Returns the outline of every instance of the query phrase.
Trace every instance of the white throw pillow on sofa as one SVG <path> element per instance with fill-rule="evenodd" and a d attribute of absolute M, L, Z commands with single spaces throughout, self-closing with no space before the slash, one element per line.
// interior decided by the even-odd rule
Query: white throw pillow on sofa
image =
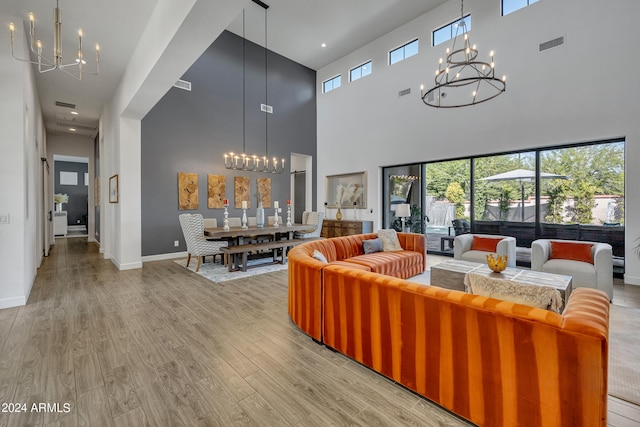
<path fill-rule="evenodd" d="M 382 240 L 383 251 L 387 252 L 400 251 L 405 250 L 401 246 L 398 238 L 396 230 L 392 229 L 382 229 L 378 231 L 378 237 Z"/>

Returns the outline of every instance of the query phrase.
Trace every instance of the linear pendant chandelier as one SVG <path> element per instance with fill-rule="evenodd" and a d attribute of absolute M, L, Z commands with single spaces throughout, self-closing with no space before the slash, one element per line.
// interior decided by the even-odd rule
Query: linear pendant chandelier
<path fill-rule="evenodd" d="M 471 45 L 465 21 L 463 0 L 461 0 L 461 17 L 456 26 L 456 33 L 453 39 L 452 49 L 446 48 L 446 63 L 440 58 L 434 86 L 424 93 L 424 86 L 421 86 L 421 98 L 426 105 L 438 108 L 453 108 L 474 105 L 490 100 L 506 91 L 506 77 L 499 78 L 495 77 L 494 51 L 489 52 L 490 62 L 478 61 L 478 51 L 475 45 Z M 458 35 L 463 35 L 463 47 L 455 48 Z"/>
<path fill-rule="evenodd" d="M 15 27 L 14 23 L 10 23 L 9 27 L 10 31 L 10 38 L 11 52 L 14 59 L 38 65 L 38 72 L 43 73 L 58 69 L 64 72 L 79 80 L 82 79 L 83 74 L 95 75 L 99 75 L 100 55 L 100 47 L 98 43 L 95 46 L 96 67 L 94 72 L 87 72 L 85 69 L 86 62 L 84 58 L 83 47 L 83 29 L 78 29 L 78 49 L 75 61 L 67 64 L 63 64 L 62 47 L 62 28 L 61 13 L 59 8 L 58 0 L 56 0 L 56 7 L 54 10 L 54 25 L 53 54 L 52 58 L 46 57 L 43 53 L 43 46 L 41 40 L 36 39 L 35 32 L 35 14 L 29 13 L 30 26 L 29 35 L 29 44 L 31 52 L 37 57 L 37 61 L 17 57 L 14 52 L 14 35 Z"/>
<path fill-rule="evenodd" d="M 257 155 L 250 155 L 246 154 L 245 96 L 246 90 L 246 84 L 245 80 L 246 72 L 246 56 L 245 17 L 245 12 L 243 9 L 243 149 L 242 153 L 229 152 L 224 154 L 224 163 L 226 169 L 250 171 L 267 173 L 280 174 L 285 170 L 285 160 L 283 157 L 280 162 L 276 157 L 269 159 L 268 154 L 268 115 L 267 82 L 267 72 L 268 66 L 267 59 L 268 55 L 267 44 L 267 10 L 269 6 L 258 0 L 251 0 L 265 9 L 265 44 L 264 48 L 265 54 L 265 108 L 262 110 L 265 111 L 265 155 L 261 157 Z"/>

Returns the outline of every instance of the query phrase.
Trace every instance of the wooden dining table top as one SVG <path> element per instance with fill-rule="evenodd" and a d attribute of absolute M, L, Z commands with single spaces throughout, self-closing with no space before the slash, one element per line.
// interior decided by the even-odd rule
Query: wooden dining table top
<path fill-rule="evenodd" d="M 312 224 L 300 224 L 296 223 L 289 226 L 282 224 L 277 227 L 270 225 L 266 225 L 260 228 L 256 226 L 248 226 L 246 229 L 241 227 L 232 227 L 226 232 L 222 227 L 214 228 L 205 228 L 204 233 L 207 238 L 215 239 L 228 238 L 244 237 L 256 235 L 262 235 L 284 233 L 292 233 L 295 231 L 314 230 L 316 226 Z"/>

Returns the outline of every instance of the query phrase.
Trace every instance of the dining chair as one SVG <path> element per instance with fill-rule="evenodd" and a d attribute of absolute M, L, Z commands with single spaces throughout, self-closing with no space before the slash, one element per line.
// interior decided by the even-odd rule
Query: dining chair
<path fill-rule="evenodd" d="M 322 229 L 324 216 L 324 212 L 317 212 L 305 211 L 302 216 L 303 224 L 315 225 L 315 229 L 313 231 L 305 232 L 295 232 L 294 237 L 298 239 L 305 239 L 316 238 L 320 237 Z"/>
<path fill-rule="evenodd" d="M 204 229 L 205 228 L 217 228 L 217 219 L 215 218 L 203 218 Z"/>
<path fill-rule="evenodd" d="M 241 222 L 241 218 L 239 217 L 230 217 L 229 219 L 228 217 L 229 227 L 241 227 L 242 223 Z"/>
<path fill-rule="evenodd" d="M 221 247 L 229 246 L 227 241 L 209 241 L 205 239 L 204 230 L 204 222 L 201 214 L 180 214 L 179 219 L 187 247 L 188 257 L 186 266 L 188 267 L 192 256 L 197 257 L 197 261 L 196 272 L 198 272 L 201 264 L 205 256 L 212 256 L 215 263 L 215 256 L 220 254 L 223 259 L 223 254 L 220 250 Z"/>

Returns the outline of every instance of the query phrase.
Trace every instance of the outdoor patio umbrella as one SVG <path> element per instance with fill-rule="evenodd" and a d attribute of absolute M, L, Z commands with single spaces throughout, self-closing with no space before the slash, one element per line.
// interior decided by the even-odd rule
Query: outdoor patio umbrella
<path fill-rule="evenodd" d="M 524 206 L 524 196 L 525 198 L 524 182 L 530 181 L 534 180 L 536 176 L 535 171 L 533 171 L 522 169 L 516 169 L 514 170 L 479 179 L 485 181 L 496 181 L 519 180 L 521 187 L 521 221 L 524 222 L 524 215 L 525 211 Z M 540 179 L 567 179 L 567 176 L 543 172 L 540 172 Z"/>

